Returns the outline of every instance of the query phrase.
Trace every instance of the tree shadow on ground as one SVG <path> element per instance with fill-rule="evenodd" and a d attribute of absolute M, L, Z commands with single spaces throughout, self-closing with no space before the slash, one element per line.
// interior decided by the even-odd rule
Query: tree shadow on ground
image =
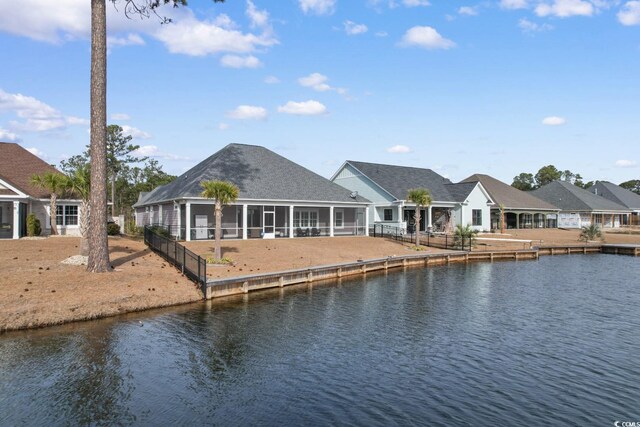
<path fill-rule="evenodd" d="M 121 252 L 128 253 L 124 256 L 118 256 L 111 259 L 111 265 L 114 267 L 120 266 L 127 263 L 152 253 L 150 249 L 146 248 L 142 250 L 134 250 L 126 247 L 120 246 L 111 246 L 110 249 L 110 255 L 114 257 L 114 253 Z"/>

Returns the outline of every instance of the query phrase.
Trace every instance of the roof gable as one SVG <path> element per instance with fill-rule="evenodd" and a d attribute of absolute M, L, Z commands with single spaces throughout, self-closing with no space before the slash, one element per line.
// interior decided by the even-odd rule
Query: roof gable
<path fill-rule="evenodd" d="M 447 188 L 447 184 L 453 184 L 451 181 L 430 169 L 362 162 L 349 160 L 348 163 L 354 167 L 379 186 L 398 200 L 405 200 L 410 189 L 421 188 L 425 188 L 429 190 L 434 201 L 457 201 Z"/>
<path fill-rule="evenodd" d="M 136 206 L 189 197 L 200 197 L 202 190 L 200 183 L 205 180 L 223 180 L 231 182 L 239 188 L 239 199 L 268 200 L 275 200 L 352 202 L 369 202 L 361 196 L 352 197 L 352 192 L 305 168 L 263 147 L 243 144 L 229 144 L 181 175 L 171 183 L 157 188 L 146 195 L 142 195 Z"/>
<path fill-rule="evenodd" d="M 587 191 L 570 183 L 562 181 L 554 181 L 538 189 L 531 191 L 535 196 L 555 205 L 563 210 L 578 211 L 619 211 L 628 212 L 628 208 Z"/>
<path fill-rule="evenodd" d="M 599 181 L 589 188 L 589 191 L 597 195 L 635 210 L 640 209 L 640 195 L 607 181 Z"/>
<path fill-rule="evenodd" d="M 48 198 L 50 195 L 46 190 L 34 187 L 30 184 L 31 178 L 34 174 L 42 175 L 47 172 L 60 173 L 57 169 L 31 153 L 16 143 L 10 143 L 0 142 L 0 178 L 8 184 L 23 193 L 35 198 Z"/>
<path fill-rule="evenodd" d="M 557 207 L 526 192 L 517 189 L 488 175 L 482 174 L 473 174 L 461 182 L 480 182 L 497 205 L 503 204 L 506 208 L 515 209 L 558 210 Z"/>

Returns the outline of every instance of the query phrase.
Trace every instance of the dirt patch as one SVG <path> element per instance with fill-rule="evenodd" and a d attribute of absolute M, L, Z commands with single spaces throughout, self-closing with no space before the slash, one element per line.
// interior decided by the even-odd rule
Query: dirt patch
<path fill-rule="evenodd" d="M 179 304 L 201 300 L 201 294 L 196 286 L 158 256 L 150 252 L 142 242 L 126 238 L 109 238 L 111 262 L 115 269 L 112 273 L 96 274 L 86 273 L 85 266 L 64 264 L 60 262 L 79 253 L 79 239 L 72 237 L 53 237 L 41 240 L 0 240 L 0 331 L 59 324 L 71 321 L 91 319 L 147 309 Z"/>

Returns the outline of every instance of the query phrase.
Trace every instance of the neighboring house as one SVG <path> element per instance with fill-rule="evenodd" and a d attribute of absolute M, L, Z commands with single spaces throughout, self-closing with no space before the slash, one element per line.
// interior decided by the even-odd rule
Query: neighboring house
<path fill-rule="evenodd" d="M 167 185 L 161 186 L 148 193 L 142 193 L 134 206 L 137 225 L 160 224 L 168 227 L 173 235 L 186 240 L 214 239 L 215 229 L 214 200 L 203 198 L 200 183 L 206 180 L 222 180 L 231 182 L 240 189 L 237 201 L 223 208 L 222 227 L 222 238 L 229 239 L 304 237 L 311 236 L 368 235 L 367 210 L 370 202 L 364 198 L 263 147 L 243 144 L 230 144 L 192 168 Z"/>
<path fill-rule="evenodd" d="M 631 212 L 627 222 L 623 222 L 623 225 L 640 225 L 640 195 L 607 181 L 597 181 L 593 186 L 589 188 L 589 191 L 628 208 Z"/>
<path fill-rule="evenodd" d="M 545 228 L 553 228 L 557 227 L 559 208 L 532 195 L 528 192 L 521 191 L 511 186 L 488 175 L 480 174 L 474 174 L 461 182 L 480 182 L 489 194 L 495 203 L 491 208 L 491 228 L 497 230 L 501 228 L 500 221 L 501 214 L 500 205 L 504 206 L 505 228 L 510 229 Z"/>
<path fill-rule="evenodd" d="M 490 230 L 490 207 L 494 202 L 480 183 L 474 182 L 454 184 L 448 179 L 429 169 L 370 163 L 355 161 L 346 161 L 331 178 L 332 181 L 371 200 L 373 205 L 369 211 L 369 222 L 376 224 L 381 224 L 412 230 L 416 206 L 405 199 L 410 189 L 423 188 L 430 190 L 433 204 L 422 210 L 420 229 L 437 231 L 452 232 L 456 225 L 470 225 L 477 230 Z"/>
<path fill-rule="evenodd" d="M 558 227 L 565 228 L 579 228 L 593 224 L 596 224 L 604 228 L 612 228 L 619 227 L 631 213 L 628 208 L 587 191 L 568 182 L 560 181 L 554 181 L 538 189 L 531 191 L 532 195 L 560 208 Z"/>
<path fill-rule="evenodd" d="M 0 239 L 16 239 L 26 236 L 26 219 L 28 214 L 34 213 L 40 221 L 43 234 L 50 234 L 50 194 L 45 190 L 30 185 L 31 177 L 36 174 L 41 175 L 47 172 L 60 172 L 50 165 L 17 144 L 0 142 Z M 79 218 L 82 213 L 80 207 L 82 201 L 58 198 L 56 216 L 59 234 L 79 235 Z"/>

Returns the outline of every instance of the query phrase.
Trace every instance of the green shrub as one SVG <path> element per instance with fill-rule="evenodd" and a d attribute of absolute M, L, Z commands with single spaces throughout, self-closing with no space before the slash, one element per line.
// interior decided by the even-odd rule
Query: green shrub
<path fill-rule="evenodd" d="M 154 233 L 164 237 L 169 238 L 171 237 L 168 228 L 162 227 L 164 226 L 155 225 L 149 227 L 151 231 L 155 232 Z M 143 231 L 144 233 L 144 228 Z"/>
<path fill-rule="evenodd" d="M 32 213 L 27 216 L 27 235 L 30 237 L 39 236 L 41 233 L 41 225 L 39 220 L 34 213 Z"/>
<path fill-rule="evenodd" d="M 108 223 L 107 226 L 107 234 L 110 236 L 116 236 L 120 235 L 120 227 L 118 224 L 114 223 Z"/>

